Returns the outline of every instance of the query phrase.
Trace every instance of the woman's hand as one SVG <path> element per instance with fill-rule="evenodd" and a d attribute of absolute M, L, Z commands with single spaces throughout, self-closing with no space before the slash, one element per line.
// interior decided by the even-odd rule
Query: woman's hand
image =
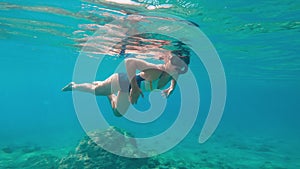
<path fill-rule="evenodd" d="M 161 92 L 163 97 L 168 98 L 171 93 L 172 95 L 172 93 L 174 89 L 173 87 L 170 87 L 166 89 Z"/>
<path fill-rule="evenodd" d="M 141 94 L 143 98 L 144 96 L 140 88 L 138 87 L 132 87 L 130 91 L 129 100 L 131 104 L 136 104 L 138 99 Z"/>

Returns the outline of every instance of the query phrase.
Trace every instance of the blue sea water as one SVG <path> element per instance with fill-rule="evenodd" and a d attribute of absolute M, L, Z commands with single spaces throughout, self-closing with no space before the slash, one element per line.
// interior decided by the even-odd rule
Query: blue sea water
<path fill-rule="evenodd" d="M 1 86 L 0 95 L 1 102 L 0 111 L 0 152 L 0 167 L 17 166 L 13 161 L 9 160 L 12 153 L 5 153 L 3 147 L 19 147 L 23 145 L 37 145 L 45 149 L 74 149 L 78 142 L 85 134 L 83 129 L 79 122 L 73 105 L 72 94 L 61 92 L 61 88 L 72 80 L 74 67 L 81 50 L 82 40 L 93 35 L 95 24 L 106 25 L 113 21 L 113 16 L 121 16 L 127 14 L 137 14 L 151 12 L 144 7 L 148 5 L 171 4 L 172 8 L 154 10 L 159 13 L 174 15 L 197 24 L 210 40 L 216 49 L 223 64 L 227 83 L 227 98 L 223 116 L 219 125 L 212 137 L 204 144 L 198 144 L 198 137 L 209 109 L 211 92 L 208 76 L 202 63 L 192 57 L 190 66 L 196 76 L 201 96 L 199 115 L 189 135 L 176 147 L 165 155 L 170 158 L 181 159 L 197 164 L 198 156 L 211 162 L 220 163 L 229 168 L 300 168 L 300 162 L 300 114 L 300 55 L 300 5 L 299 1 L 260 0 L 251 2 L 247 1 L 233 1 L 159 0 L 141 1 L 142 7 L 126 5 L 104 3 L 100 0 L 64 1 L 42 1 L 12 0 L 0 2 L 0 43 L 1 47 L 0 68 Z M 114 117 L 106 98 L 102 97 L 96 98 L 99 106 L 114 126 L 125 128 L 141 137 L 148 137 L 149 133 L 156 134 L 161 133 L 170 126 L 176 117 L 172 112 L 178 109 L 180 102 L 180 92 L 177 88 L 167 103 L 172 103 L 168 108 L 169 112 L 163 114 L 162 119 L 150 124 L 144 124 L 135 130 L 137 125 L 125 119 Z M 114 70 L 114 64 L 123 58 L 116 58 L 108 61 L 97 74 L 97 80 L 102 80 L 110 75 Z M 146 109 L 150 106 L 147 99 L 141 99 L 137 107 L 141 109 Z M 221 168 L 214 165 L 207 168 Z"/>

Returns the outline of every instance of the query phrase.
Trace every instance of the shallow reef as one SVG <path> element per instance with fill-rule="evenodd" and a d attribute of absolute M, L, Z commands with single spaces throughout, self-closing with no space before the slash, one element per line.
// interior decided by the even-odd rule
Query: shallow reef
<path fill-rule="evenodd" d="M 117 155 L 115 154 L 121 154 L 125 156 L 144 157 L 148 155 L 140 151 L 136 142 L 132 135 L 124 130 L 115 127 L 111 127 L 106 130 L 99 130 L 88 133 L 76 143 L 69 146 L 55 147 L 41 147 L 33 144 L 25 145 L 8 145 L 0 147 L 0 168 L 7 169 L 13 168 L 32 169 L 209 169 L 235 169 L 237 168 L 250 169 L 254 168 L 267 169 L 275 168 L 280 169 L 288 168 L 295 169 L 300 167 L 299 160 L 298 142 L 286 141 L 281 139 L 261 137 L 243 137 L 239 134 L 235 135 L 230 133 L 217 134 L 212 137 L 207 144 L 198 144 L 195 142 L 196 138 L 192 135 L 171 150 L 163 154 L 147 158 L 129 158 Z M 112 151 L 112 153 L 106 150 Z"/>
<path fill-rule="evenodd" d="M 33 169 L 54 169 L 58 168 L 60 159 L 61 158 L 56 155 L 58 154 L 51 151 L 53 150 L 47 150 L 37 146 L 33 145 L 21 145 L 23 146 L 9 145 L 11 146 L 6 146 L 1 149 L 0 156 L 0 168 L 7 169 L 12 168 Z"/>
<path fill-rule="evenodd" d="M 127 156 L 144 157 L 148 155 L 143 152 L 139 151 L 137 144 L 134 139 L 126 136 L 132 136 L 131 134 L 121 129 L 115 127 L 111 127 L 104 131 L 96 131 L 88 133 L 88 136 L 84 137 L 80 142 L 76 148 L 74 152 L 72 152 L 66 157 L 61 160 L 59 164 L 59 169 L 76 169 L 80 168 L 89 169 L 182 169 L 199 168 L 196 163 L 190 163 L 183 160 L 178 160 L 170 158 L 166 158 L 161 156 L 157 156 L 145 158 L 130 158 L 117 155 L 107 151 L 105 149 L 113 150 L 113 152 Z M 116 132 L 120 133 L 122 134 L 116 134 Z"/>
<path fill-rule="evenodd" d="M 104 131 L 96 131 L 88 133 L 88 136 L 84 137 L 80 142 L 76 148 L 74 152 L 70 153 L 67 157 L 65 157 L 60 161 L 59 165 L 59 169 L 76 169 L 80 168 L 91 169 L 106 169 L 116 168 L 120 169 L 137 168 L 145 168 L 151 160 L 147 158 L 129 158 L 117 155 L 107 151 L 105 149 L 111 150 L 115 153 L 131 156 L 135 156 L 137 157 L 143 155 L 142 152 L 139 151 L 135 141 L 126 136 L 130 134 L 120 129 L 114 127 L 110 127 L 110 128 Z M 122 133 L 117 135 L 116 132 Z"/>

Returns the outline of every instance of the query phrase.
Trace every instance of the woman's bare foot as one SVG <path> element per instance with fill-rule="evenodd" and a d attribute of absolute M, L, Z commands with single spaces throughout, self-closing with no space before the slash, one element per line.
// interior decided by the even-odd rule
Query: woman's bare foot
<path fill-rule="evenodd" d="M 75 84 L 75 82 L 70 82 L 69 84 L 62 88 L 62 91 L 72 91 L 73 87 Z"/>

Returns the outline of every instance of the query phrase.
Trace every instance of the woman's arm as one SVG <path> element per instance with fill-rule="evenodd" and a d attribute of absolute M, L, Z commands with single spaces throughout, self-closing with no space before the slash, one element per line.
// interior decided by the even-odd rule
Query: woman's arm
<path fill-rule="evenodd" d="M 138 86 L 136 79 L 136 70 L 138 70 L 142 71 L 148 69 L 159 69 L 161 68 L 157 65 L 147 62 L 143 60 L 132 58 L 130 58 L 125 60 L 125 64 L 128 77 L 131 84 L 130 98 L 129 98 L 131 103 L 133 104 L 137 103 L 137 101 L 139 97 L 139 95 L 142 95 L 143 98 L 143 94 L 141 90 Z"/>
<path fill-rule="evenodd" d="M 131 81 L 135 79 L 134 77 L 136 76 L 136 70 L 138 70 L 142 71 L 148 69 L 160 69 L 162 68 L 158 65 L 150 63 L 140 59 L 130 58 L 125 60 L 126 72 L 127 70 L 128 77 L 130 80 Z"/>
<path fill-rule="evenodd" d="M 177 77 L 173 78 L 175 77 L 172 78 L 170 86 L 166 89 L 162 91 L 162 96 L 168 98 L 172 93 L 174 90 L 176 86 L 177 82 L 175 81 L 178 79 L 178 75 Z"/>

